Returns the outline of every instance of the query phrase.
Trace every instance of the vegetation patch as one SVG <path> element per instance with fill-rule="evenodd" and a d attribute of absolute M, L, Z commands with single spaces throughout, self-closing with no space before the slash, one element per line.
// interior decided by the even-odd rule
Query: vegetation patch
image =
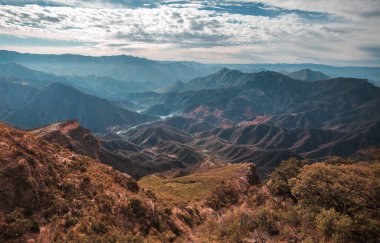
<path fill-rule="evenodd" d="M 152 191 L 159 201 L 168 206 L 184 206 L 190 203 L 205 201 L 205 200 L 210 199 L 210 205 L 214 204 L 216 209 L 224 206 L 231 201 L 236 201 L 236 199 L 232 199 L 237 195 L 228 195 L 234 193 L 232 188 L 228 187 L 230 193 L 227 193 L 229 198 L 227 198 L 225 203 L 220 202 L 218 206 L 220 199 L 224 194 L 222 189 L 226 186 L 226 182 L 243 175 L 247 168 L 247 164 L 231 164 L 233 165 L 222 166 L 217 168 L 211 169 L 206 172 L 196 173 L 181 177 L 175 178 L 166 178 L 159 175 L 153 175 L 144 177 L 138 182 L 142 187 L 151 191 Z"/>

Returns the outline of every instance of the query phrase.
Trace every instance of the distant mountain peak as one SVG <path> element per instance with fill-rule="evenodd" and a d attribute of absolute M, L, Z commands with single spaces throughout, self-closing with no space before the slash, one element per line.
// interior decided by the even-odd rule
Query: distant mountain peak
<path fill-rule="evenodd" d="M 213 75 L 217 75 L 230 74 L 234 73 L 238 74 L 242 74 L 242 72 L 238 70 L 236 70 L 225 68 L 223 68 L 216 73 Z"/>
<path fill-rule="evenodd" d="M 311 81 L 326 80 L 330 79 L 330 77 L 321 72 L 312 70 L 307 68 L 308 69 L 305 69 L 294 72 L 288 74 L 286 75 L 292 78 L 304 81 Z"/>
<path fill-rule="evenodd" d="M 222 73 L 231 71 L 232 70 L 225 67 L 221 69 L 217 72 L 220 73 Z"/>

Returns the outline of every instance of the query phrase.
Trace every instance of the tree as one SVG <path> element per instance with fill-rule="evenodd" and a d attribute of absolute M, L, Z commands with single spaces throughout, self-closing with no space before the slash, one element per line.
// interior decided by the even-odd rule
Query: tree
<path fill-rule="evenodd" d="M 292 179 L 293 187 L 291 191 L 295 198 L 302 204 L 306 206 L 317 207 L 321 207 L 327 209 L 334 208 L 336 211 L 350 215 L 363 210 L 370 211 L 374 211 L 380 207 L 380 186 L 378 180 L 380 173 L 380 164 L 366 164 L 365 166 L 358 164 L 353 164 L 331 165 L 324 163 L 316 163 L 316 164 L 305 166 L 297 178 Z"/>
<path fill-rule="evenodd" d="M 303 167 L 308 164 L 308 160 L 301 160 L 296 158 L 292 158 L 282 162 L 271 175 L 271 179 L 268 184 L 269 188 L 274 195 L 292 197 L 291 190 L 291 185 L 289 184 L 289 180 L 297 176 L 300 172 Z"/>

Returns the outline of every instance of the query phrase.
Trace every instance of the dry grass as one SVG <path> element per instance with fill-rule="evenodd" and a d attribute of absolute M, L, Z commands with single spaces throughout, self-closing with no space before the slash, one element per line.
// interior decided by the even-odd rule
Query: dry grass
<path fill-rule="evenodd" d="M 241 177 L 247 170 L 247 164 L 230 164 L 212 169 L 206 172 L 196 173 L 186 176 L 168 179 L 159 175 L 153 175 L 142 178 L 138 183 L 144 188 L 150 190 L 155 194 L 158 200 L 169 206 L 175 206 L 186 205 L 190 203 L 199 202 L 209 198 L 216 189 L 218 187 L 235 178 Z"/>
<path fill-rule="evenodd" d="M 127 242 L 138 235 L 145 238 L 158 237 L 163 241 L 167 241 L 175 236 L 173 231 L 178 231 L 161 207 L 141 190 L 136 182 L 127 175 L 119 172 L 88 157 L 77 155 L 57 145 L 51 144 L 27 132 L 19 131 L 0 123 L 0 197 L 8 199 L 0 201 L 0 242 L 9 241 L 25 241 L 32 239 L 41 242 Z"/>

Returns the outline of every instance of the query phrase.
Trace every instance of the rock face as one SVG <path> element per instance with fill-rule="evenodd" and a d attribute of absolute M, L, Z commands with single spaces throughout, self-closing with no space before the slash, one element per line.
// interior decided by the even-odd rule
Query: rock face
<path fill-rule="evenodd" d="M 31 131 L 36 135 L 53 143 L 56 143 L 77 153 L 83 155 L 99 160 L 99 156 L 101 148 L 100 142 L 88 129 L 82 128 L 77 120 L 74 120 L 66 122 L 60 123 L 56 123 L 49 126 L 33 130 Z"/>

